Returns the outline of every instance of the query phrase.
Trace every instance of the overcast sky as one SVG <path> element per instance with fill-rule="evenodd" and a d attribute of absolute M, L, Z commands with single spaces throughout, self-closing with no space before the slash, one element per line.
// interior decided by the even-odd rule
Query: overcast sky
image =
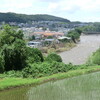
<path fill-rule="evenodd" d="M 74 21 L 90 22 L 94 22 L 99 21 L 100 23 L 100 0 L 0 0 L 0 12 L 11 12 L 27 14 L 48 14 L 57 16 L 69 19 L 69 20 Z"/>

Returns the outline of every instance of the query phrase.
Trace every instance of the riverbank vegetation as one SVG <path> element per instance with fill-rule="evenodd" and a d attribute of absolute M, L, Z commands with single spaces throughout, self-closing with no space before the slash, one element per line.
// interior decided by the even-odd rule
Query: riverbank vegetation
<path fill-rule="evenodd" d="M 65 43 L 56 44 L 52 45 L 53 44 L 49 45 L 51 46 L 43 47 L 40 49 L 42 53 L 47 54 L 54 52 L 58 53 L 70 50 L 71 49 L 76 46 L 76 43 L 72 42 L 67 42 Z"/>
<path fill-rule="evenodd" d="M 100 65 L 100 48 L 92 54 L 89 58 L 87 62 L 87 64 L 92 65 Z"/>

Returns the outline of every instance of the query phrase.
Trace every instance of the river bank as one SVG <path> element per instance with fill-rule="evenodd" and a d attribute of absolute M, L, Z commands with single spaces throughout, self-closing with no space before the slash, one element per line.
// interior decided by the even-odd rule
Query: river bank
<path fill-rule="evenodd" d="M 47 82 L 54 80 L 58 80 L 66 78 L 68 78 L 76 76 L 90 73 L 98 71 L 100 71 L 100 66 L 91 66 L 89 67 L 85 68 L 87 69 L 79 69 L 70 71 L 66 73 L 60 73 L 45 77 L 35 79 L 31 78 L 12 78 L 14 77 L 10 78 L 11 77 L 1 78 L 0 81 L 0 91 L 3 90 L 5 90 L 18 87 L 28 86 L 33 85 L 33 86 L 41 84 Z"/>

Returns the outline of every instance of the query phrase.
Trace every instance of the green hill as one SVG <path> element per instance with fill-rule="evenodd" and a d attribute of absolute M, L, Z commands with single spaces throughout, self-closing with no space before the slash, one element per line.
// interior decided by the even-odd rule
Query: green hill
<path fill-rule="evenodd" d="M 31 21 L 54 21 L 67 22 L 71 22 L 68 20 L 63 18 L 57 17 L 50 15 L 43 14 L 42 16 L 42 14 L 36 15 L 32 15 L 20 14 L 12 13 L 8 12 L 10 13 L 0 13 L 0 22 L 4 22 L 3 21 L 7 23 L 10 22 L 14 22 L 25 23 Z"/>

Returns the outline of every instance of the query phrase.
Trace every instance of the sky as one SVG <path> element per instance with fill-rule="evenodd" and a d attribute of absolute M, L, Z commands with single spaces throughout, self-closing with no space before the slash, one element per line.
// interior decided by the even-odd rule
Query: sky
<path fill-rule="evenodd" d="M 100 22 L 100 0 L 0 0 L 0 12 L 12 12 L 24 14 L 48 14 L 56 16 L 65 18 L 70 20 L 71 21 L 91 22 Z"/>

